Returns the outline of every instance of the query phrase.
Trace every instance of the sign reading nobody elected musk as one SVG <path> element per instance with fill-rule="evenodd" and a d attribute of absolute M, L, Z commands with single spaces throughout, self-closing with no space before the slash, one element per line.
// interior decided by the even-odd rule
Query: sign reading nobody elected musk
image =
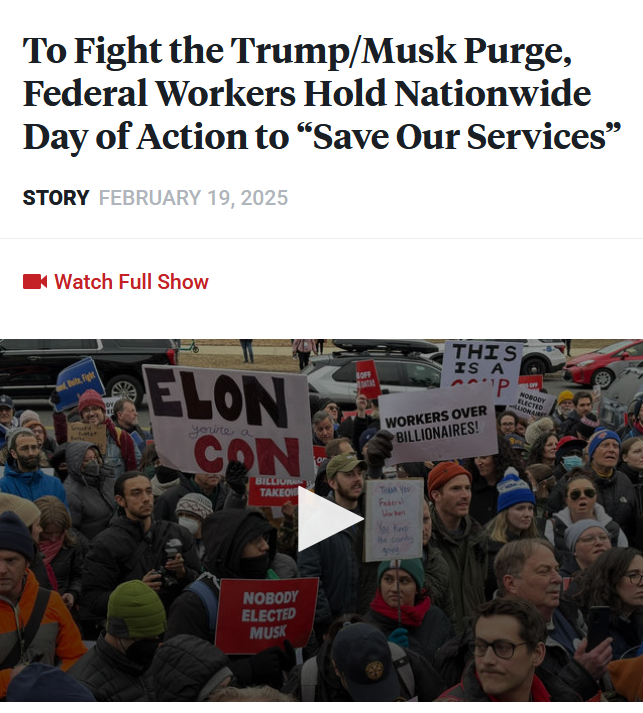
<path fill-rule="evenodd" d="M 489 382 L 494 385 L 494 399 L 496 404 L 511 404 L 515 401 L 519 380 L 523 344 L 508 342 L 487 341 L 446 341 L 445 346 L 441 382 L 442 387 Z"/>
<path fill-rule="evenodd" d="M 497 453 L 497 433 L 492 384 L 488 382 L 455 388 L 432 389 L 420 392 L 383 395 L 379 400 L 381 426 L 394 435 L 391 463 L 397 463 L 430 460 L 447 460 L 493 454 Z"/>
<path fill-rule="evenodd" d="M 296 648 L 303 647 L 307 644 L 313 626 L 319 580 L 315 578 L 280 580 L 245 580 L 223 579 L 221 585 L 215 640 L 215 645 L 228 655 L 245 655 L 254 654 L 272 646 L 281 646 L 286 639 Z"/>
<path fill-rule="evenodd" d="M 307 381 L 305 376 L 263 372 L 231 371 L 185 367 L 145 366 L 143 370 L 156 448 L 162 463 L 168 467 L 188 472 L 223 473 L 230 460 L 244 461 L 250 476 L 306 477 L 310 471 L 313 459 Z"/>
<path fill-rule="evenodd" d="M 510 410 L 521 416 L 528 418 L 531 417 L 539 418 L 549 414 L 552 408 L 556 403 L 557 399 L 556 395 L 547 394 L 525 388 L 522 385 L 518 390 L 517 399 L 515 404 L 510 406 Z"/>
<path fill-rule="evenodd" d="M 423 494 L 423 479 L 400 479 L 386 480 L 366 480 L 365 553 L 365 561 L 382 561 L 392 559 L 407 559 L 420 558 L 422 554 L 422 528 L 424 499 Z"/>

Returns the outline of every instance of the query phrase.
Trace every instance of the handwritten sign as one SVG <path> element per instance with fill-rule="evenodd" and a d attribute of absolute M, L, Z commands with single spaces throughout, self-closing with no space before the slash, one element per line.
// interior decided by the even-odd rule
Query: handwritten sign
<path fill-rule="evenodd" d="M 360 393 L 368 399 L 373 399 L 378 397 L 382 393 L 374 361 L 372 360 L 356 361 L 356 379 L 358 393 Z"/>
<path fill-rule="evenodd" d="M 515 402 L 520 372 L 523 343 L 497 342 L 488 341 L 446 341 L 445 346 L 441 382 L 442 387 L 490 382 L 494 385 L 494 400 L 497 405 L 506 405 Z"/>
<path fill-rule="evenodd" d="M 307 643 L 312 630 L 316 606 L 318 583 L 318 578 L 280 580 L 248 580 L 222 579 L 215 637 L 215 645 L 228 655 L 245 655 L 254 654 L 272 646 L 281 646 L 286 639 L 296 648 L 304 647 Z"/>
<path fill-rule="evenodd" d="M 251 475 L 306 478 L 311 476 L 313 458 L 307 380 L 305 376 L 279 373 L 209 369 L 175 366 L 157 366 L 145 365 L 143 369 L 156 449 L 162 463 L 168 467 L 187 472 L 223 473 L 229 460 L 243 461 Z"/>
<path fill-rule="evenodd" d="M 298 492 L 297 488 L 300 486 L 306 488 L 307 484 L 305 480 L 298 480 L 291 478 L 281 478 L 266 476 L 256 476 L 249 479 L 249 488 L 248 503 L 250 506 L 265 507 L 273 507 L 280 506 L 289 501 L 293 504 L 297 504 L 298 500 Z"/>
<path fill-rule="evenodd" d="M 380 399 L 380 420 L 383 428 L 394 434 L 394 442 L 391 463 L 411 462 L 429 460 L 448 460 L 471 457 L 483 454 L 491 455 L 497 453 L 497 433 L 493 394 L 494 388 L 490 382 L 451 388 L 432 389 L 420 392 L 383 395 Z"/>
<path fill-rule="evenodd" d="M 423 490 L 423 479 L 418 479 L 366 480 L 365 553 L 365 561 L 382 561 L 392 559 L 407 559 L 420 558 L 422 554 Z"/>
<path fill-rule="evenodd" d="M 555 395 L 551 395 L 520 387 L 518 391 L 517 403 L 508 408 L 519 416 L 538 418 L 549 414 L 556 403 L 557 399 Z"/>
<path fill-rule="evenodd" d="M 93 359 L 90 356 L 75 363 L 64 369 L 58 374 L 56 388 L 56 392 L 60 399 L 59 403 L 55 405 L 56 411 L 60 412 L 77 405 L 79 398 L 86 390 L 91 389 L 97 391 L 100 395 L 104 395 L 105 391 Z"/>
<path fill-rule="evenodd" d="M 99 448 L 99 451 L 103 456 L 106 452 L 107 437 L 106 430 L 106 426 L 100 424 L 96 425 L 79 422 L 73 422 L 68 424 L 68 441 L 81 441 L 93 443 Z"/>
<path fill-rule="evenodd" d="M 543 375 L 524 375 L 519 377 L 519 385 L 527 389 L 531 390 L 542 391 L 543 387 Z"/>

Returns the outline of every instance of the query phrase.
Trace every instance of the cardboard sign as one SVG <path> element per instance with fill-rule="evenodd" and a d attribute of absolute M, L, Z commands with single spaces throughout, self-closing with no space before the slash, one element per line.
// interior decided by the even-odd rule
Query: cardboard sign
<path fill-rule="evenodd" d="M 372 360 L 356 361 L 357 391 L 369 399 L 377 398 L 382 393 L 374 361 Z"/>
<path fill-rule="evenodd" d="M 490 382 L 494 385 L 494 403 L 500 405 L 512 404 L 516 399 L 521 363 L 523 343 L 483 341 L 446 341 L 445 346 L 441 382 L 442 387 Z"/>
<path fill-rule="evenodd" d="M 527 389 L 531 390 L 542 391 L 543 387 L 543 375 L 525 375 L 519 377 L 519 385 Z"/>
<path fill-rule="evenodd" d="M 474 457 L 481 454 L 490 455 L 497 453 L 497 434 L 495 412 L 493 400 L 494 387 L 490 382 L 451 388 L 432 389 L 420 392 L 383 395 L 380 399 L 380 426 L 394 434 L 393 452 L 390 462 L 395 463 Z"/>
<path fill-rule="evenodd" d="M 230 459 L 244 462 L 251 477 L 256 475 L 314 479 L 308 390 L 306 376 L 277 373 L 194 368 L 190 367 L 145 365 L 143 369 L 156 449 L 161 461 L 165 466 L 187 472 L 223 473 Z"/>
<path fill-rule="evenodd" d="M 521 387 L 518 390 L 518 397 L 516 403 L 507 409 L 519 415 L 527 418 L 534 417 L 536 419 L 549 414 L 557 401 L 557 396 L 543 393 Z"/>
<path fill-rule="evenodd" d="M 365 561 L 383 561 L 393 559 L 406 559 L 421 558 L 422 554 L 423 497 L 423 479 L 366 480 L 365 551 Z"/>
<path fill-rule="evenodd" d="M 215 645 L 228 655 L 245 655 L 254 654 L 272 646 L 281 646 L 286 639 L 296 648 L 303 647 L 307 644 L 313 626 L 319 580 L 315 578 L 280 580 L 248 580 L 222 579 L 215 638 Z"/>
<path fill-rule="evenodd" d="M 55 410 L 59 412 L 77 405 L 80 395 L 90 388 L 98 392 L 101 396 L 105 394 L 104 388 L 92 357 L 87 357 L 62 370 L 57 376 L 56 392 L 61 401 L 55 405 Z"/>
<path fill-rule="evenodd" d="M 89 424 L 78 422 L 73 422 L 68 424 L 68 441 L 83 441 L 92 443 L 97 445 L 102 456 L 106 453 L 107 435 L 105 426 L 101 424 L 97 425 Z"/>
<path fill-rule="evenodd" d="M 298 503 L 298 492 L 297 488 L 300 486 L 306 488 L 307 484 L 305 480 L 296 480 L 292 478 L 281 478 L 265 476 L 258 476 L 249 478 L 249 488 L 248 505 L 260 507 L 277 507 L 282 505 L 289 501 L 295 505 Z"/>

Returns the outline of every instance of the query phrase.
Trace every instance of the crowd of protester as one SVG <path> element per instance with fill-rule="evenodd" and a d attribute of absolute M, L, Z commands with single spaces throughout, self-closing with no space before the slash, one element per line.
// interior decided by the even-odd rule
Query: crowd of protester
<path fill-rule="evenodd" d="M 416 559 L 365 562 L 363 521 L 298 553 L 298 507 L 286 502 L 281 516 L 247 505 L 247 469 L 234 460 L 219 474 L 178 472 L 160 463 L 151 434 L 140 428 L 134 402 L 119 399 L 110 418 L 101 395 L 88 389 L 73 410 L 53 414 L 54 432 L 50 434 L 35 411 L 16 412 L 11 398 L 0 394 L 0 425 L 3 471 L 0 483 L 0 696 L 8 701 L 404 701 L 550 701 L 641 700 L 643 672 L 643 402 L 633 405 L 621 434 L 599 427 L 590 392 L 560 392 L 552 416 L 527 420 L 507 410 L 499 412 L 492 451 L 464 461 L 391 464 L 392 435 L 381 429 L 377 405 L 359 394 L 354 415 L 344 419 L 337 403 L 311 395 L 311 440 L 328 455 L 315 474 L 315 492 L 347 510 L 364 515 L 364 483 L 369 478 L 420 478 L 423 482 L 422 556 Z M 307 646 L 296 652 L 288 641 L 250 656 L 229 655 L 215 646 L 216 610 L 222 579 L 287 579 L 300 577 L 319 578 L 314 624 Z M 106 445 L 68 440 L 68 425 L 75 421 L 105 427 Z M 324 347 L 315 340 L 293 340 L 293 352 L 303 364 L 310 352 Z M 587 630 L 601 612 L 604 629 Z"/>

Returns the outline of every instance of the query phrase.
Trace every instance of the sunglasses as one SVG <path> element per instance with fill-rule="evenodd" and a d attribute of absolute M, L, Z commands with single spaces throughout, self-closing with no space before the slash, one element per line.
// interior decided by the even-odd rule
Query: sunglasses
<path fill-rule="evenodd" d="M 587 498 L 594 498 L 596 495 L 596 490 L 589 488 L 582 491 L 578 490 L 571 491 L 569 494 L 570 499 L 574 501 L 578 500 L 583 493 Z"/>

